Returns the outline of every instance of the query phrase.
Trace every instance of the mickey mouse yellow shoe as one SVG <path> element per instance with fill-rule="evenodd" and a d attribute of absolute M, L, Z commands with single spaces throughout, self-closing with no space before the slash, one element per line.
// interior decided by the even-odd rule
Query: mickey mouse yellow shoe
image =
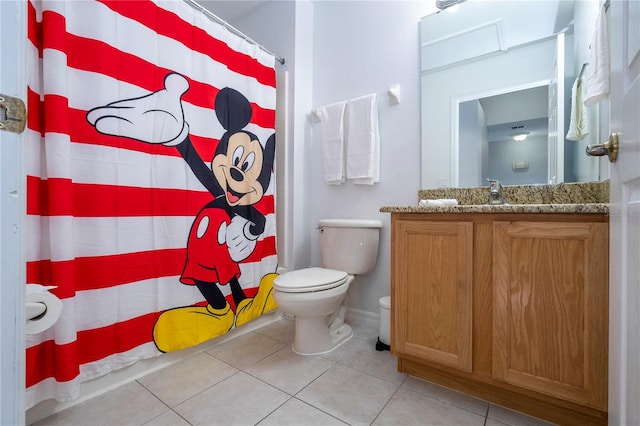
<path fill-rule="evenodd" d="M 234 319 L 234 314 L 227 302 L 225 308 L 215 309 L 209 305 L 205 307 L 195 306 L 182 307 L 168 310 L 162 313 L 154 325 L 153 334 L 154 343 L 161 352 L 172 352 L 193 346 L 226 333 L 233 327 Z"/>
<path fill-rule="evenodd" d="M 273 296 L 273 283 L 278 274 L 272 273 L 262 277 L 258 291 L 254 298 L 248 298 L 241 301 L 238 305 L 236 311 L 236 326 L 240 326 L 265 313 L 277 308 L 277 305 Z"/>

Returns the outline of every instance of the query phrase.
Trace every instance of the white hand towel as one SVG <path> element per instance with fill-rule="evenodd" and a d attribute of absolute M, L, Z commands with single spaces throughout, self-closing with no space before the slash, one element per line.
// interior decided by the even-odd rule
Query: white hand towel
<path fill-rule="evenodd" d="M 344 119 L 346 104 L 346 100 L 319 108 L 322 135 L 321 139 L 322 155 L 322 161 L 325 181 L 327 184 L 338 185 L 345 181 L 344 166 Z"/>
<path fill-rule="evenodd" d="M 380 176 L 380 142 L 378 126 L 377 94 L 373 94 L 350 100 L 348 104 L 347 121 L 346 175 L 347 179 L 353 179 L 355 184 L 366 184 L 371 185 L 379 181 Z"/>
<path fill-rule="evenodd" d="M 572 94 L 571 111 L 569 129 L 566 136 L 566 139 L 574 141 L 580 140 L 589 134 L 589 125 L 588 112 L 583 104 L 584 92 L 584 83 L 581 78 L 577 78 L 574 83 L 572 89 Z"/>
<path fill-rule="evenodd" d="M 609 47 L 606 11 L 604 6 L 602 6 L 597 18 L 595 31 L 591 42 L 589 58 L 589 64 L 587 68 L 586 83 L 586 95 L 584 101 L 584 105 L 589 106 L 594 105 L 608 96 L 609 92 L 609 79 L 610 75 L 609 60 Z"/>
<path fill-rule="evenodd" d="M 457 199 L 424 199 L 419 201 L 419 206 L 438 207 L 451 207 L 459 205 Z"/>

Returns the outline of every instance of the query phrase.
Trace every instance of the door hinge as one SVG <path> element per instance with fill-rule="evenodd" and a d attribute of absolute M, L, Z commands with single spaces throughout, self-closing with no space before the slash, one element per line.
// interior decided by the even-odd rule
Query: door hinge
<path fill-rule="evenodd" d="M 26 124 L 26 107 L 24 103 L 21 99 L 1 94 L 0 95 L 0 130 L 2 130 L 17 133 L 21 133 L 24 131 Z"/>

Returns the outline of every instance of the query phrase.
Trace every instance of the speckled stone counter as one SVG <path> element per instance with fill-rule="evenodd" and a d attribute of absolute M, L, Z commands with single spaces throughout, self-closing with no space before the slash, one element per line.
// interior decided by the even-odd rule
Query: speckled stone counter
<path fill-rule="evenodd" d="M 508 204 L 504 205 L 487 205 L 489 191 L 488 187 L 433 189 L 429 190 L 420 190 L 418 194 L 418 200 L 429 199 L 458 199 L 459 206 L 436 207 L 428 206 L 399 206 L 385 206 L 380 208 L 380 212 L 397 213 L 585 213 L 608 214 L 609 210 L 609 181 L 602 182 L 572 183 L 553 185 L 538 185 L 502 186 L 503 197 Z"/>

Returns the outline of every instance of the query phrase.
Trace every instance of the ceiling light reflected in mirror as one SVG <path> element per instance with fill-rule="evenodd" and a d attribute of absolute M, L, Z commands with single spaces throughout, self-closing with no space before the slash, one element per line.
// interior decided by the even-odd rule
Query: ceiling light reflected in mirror
<path fill-rule="evenodd" d="M 522 141 L 526 140 L 529 134 L 529 132 L 523 132 L 521 133 L 513 134 L 511 138 L 515 141 Z"/>

